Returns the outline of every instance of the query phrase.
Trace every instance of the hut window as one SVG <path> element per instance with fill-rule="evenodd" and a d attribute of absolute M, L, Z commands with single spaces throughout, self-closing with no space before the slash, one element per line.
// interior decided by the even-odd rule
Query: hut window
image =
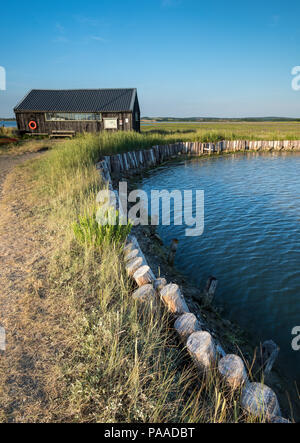
<path fill-rule="evenodd" d="M 50 113 L 46 113 L 46 121 L 102 121 L 102 115 L 99 113 L 66 113 L 56 112 L 52 112 Z"/>
<path fill-rule="evenodd" d="M 118 129 L 118 124 L 117 119 L 110 119 L 106 118 L 108 119 L 104 119 L 104 128 L 107 129 Z"/>

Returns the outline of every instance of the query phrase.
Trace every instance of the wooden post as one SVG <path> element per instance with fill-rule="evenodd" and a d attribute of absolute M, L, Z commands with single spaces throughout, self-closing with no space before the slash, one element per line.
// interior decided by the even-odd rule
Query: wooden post
<path fill-rule="evenodd" d="M 187 348 L 197 368 L 202 374 L 206 374 L 211 367 L 215 364 L 216 358 L 216 351 L 214 342 L 212 337 L 207 331 L 202 331 L 193 333 L 189 338 L 187 342 Z"/>
<path fill-rule="evenodd" d="M 155 280 L 155 278 L 153 278 L 153 274 L 149 266 L 142 266 L 134 273 L 133 277 L 136 282 L 138 285 L 140 287 L 144 285 L 153 283 Z"/>
<path fill-rule="evenodd" d="M 218 284 L 218 280 L 215 277 L 211 276 L 210 276 L 207 282 L 204 292 L 205 299 L 205 303 L 210 304 L 211 304 L 215 295 Z"/>
<path fill-rule="evenodd" d="M 155 294 L 156 296 L 156 293 L 152 285 L 150 284 L 149 284 L 141 287 L 133 293 L 133 299 L 137 301 L 137 302 L 146 303 L 144 302 L 154 303 L 156 299 Z"/>
<path fill-rule="evenodd" d="M 127 275 L 130 277 L 133 277 L 136 271 L 144 265 L 144 262 L 142 257 L 136 257 L 135 259 L 127 263 L 126 266 Z"/>
<path fill-rule="evenodd" d="M 264 373 L 264 375 L 269 375 L 278 356 L 280 351 L 280 349 L 274 341 L 270 340 L 271 341 L 265 341 L 261 346 L 261 363 Z"/>
<path fill-rule="evenodd" d="M 173 239 L 171 245 L 169 254 L 168 258 L 168 262 L 170 266 L 173 266 L 174 264 L 175 257 L 178 247 L 179 241 L 177 239 Z"/>
<path fill-rule="evenodd" d="M 138 249 L 139 251 L 139 257 L 142 257 L 144 265 L 146 265 L 148 264 L 146 258 L 143 253 L 140 247 L 137 239 L 134 235 L 130 235 L 128 238 L 128 242 L 126 247 L 125 250 L 127 250 L 127 247 L 132 250 L 133 249 Z M 151 270 L 153 279 L 155 280 L 155 277 Z"/>
<path fill-rule="evenodd" d="M 118 155 L 115 155 L 111 157 L 111 159 L 112 173 L 117 177 L 119 177 L 121 171 L 121 167 L 120 162 Z"/>
<path fill-rule="evenodd" d="M 104 159 L 106 163 L 109 173 L 111 173 L 111 156 L 104 156 Z"/>
<path fill-rule="evenodd" d="M 124 257 L 125 261 L 128 262 L 132 261 L 134 259 L 139 255 L 139 251 L 138 249 L 134 249 L 131 251 L 125 252 Z"/>
<path fill-rule="evenodd" d="M 96 165 L 97 169 L 100 171 L 103 181 L 108 184 L 110 190 L 113 190 L 112 183 L 112 181 L 109 168 L 108 169 L 108 164 L 106 160 L 104 160 L 102 161 Z"/>
<path fill-rule="evenodd" d="M 166 286 L 160 291 L 160 295 L 163 301 L 167 307 L 169 311 L 175 315 L 181 315 L 185 313 L 189 313 L 190 312 L 183 296 L 178 285 L 174 284 L 170 284 Z"/>
<path fill-rule="evenodd" d="M 244 384 L 248 379 L 246 371 L 244 364 L 242 360 L 239 356 L 235 355 L 228 355 L 223 358 L 219 361 L 218 369 L 221 375 L 226 381 L 229 386 L 234 390 L 238 388 Z"/>
<path fill-rule="evenodd" d="M 157 291 L 161 291 L 167 284 L 167 280 L 164 278 L 159 278 L 155 280 L 154 285 L 154 289 Z"/>
<path fill-rule="evenodd" d="M 265 418 L 269 420 L 276 416 L 281 416 L 281 412 L 276 394 L 268 387 L 266 385 L 259 383 L 247 383 L 242 392 L 241 401 L 241 405 L 244 411 L 253 416 L 259 418 Z"/>
<path fill-rule="evenodd" d="M 194 314 L 190 313 L 186 313 L 186 314 L 181 315 L 176 321 L 174 325 L 175 329 L 183 342 L 187 342 L 186 341 L 190 335 L 198 331 L 201 331 L 201 327 L 200 323 Z"/>
<path fill-rule="evenodd" d="M 127 243 L 123 250 L 124 254 L 125 255 L 129 253 L 133 250 L 136 249 L 136 245 L 131 241 Z"/>

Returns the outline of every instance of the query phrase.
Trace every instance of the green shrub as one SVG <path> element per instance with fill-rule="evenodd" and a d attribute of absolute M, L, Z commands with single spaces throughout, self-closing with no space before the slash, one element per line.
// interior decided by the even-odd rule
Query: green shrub
<path fill-rule="evenodd" d="M 101 208 L 97 214 L 95 208 L 91 215 L 87 214 L 78 217 L 78 222 L 73 224 L 73 229 L 76 240 L 81 244 L 89 246 L 93 246 L 100 247 L 104 242 L 117 245 L 123 244 L 130 233 L 132 226 L 131 224 L 121 225 L 120 213 L 112 208 L 101 213 Z M 106 219 L 106 225 L 102 222 Z M 99 223 L 100 219 L 102 223 Z"/>

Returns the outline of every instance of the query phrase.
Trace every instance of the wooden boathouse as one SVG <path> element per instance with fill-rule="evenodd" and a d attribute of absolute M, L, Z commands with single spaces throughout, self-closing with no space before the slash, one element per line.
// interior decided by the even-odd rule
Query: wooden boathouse
<path fill-rule="evenodd" d="M 92 89 L 70 90 L 39 90 L 33 89 L 25 97 L 14 109 L 19 130 L 22 134 L 58 136 L 71 136 L 77 133 L 88 132 L 99 132 L 104 130 L 111 131 L 135 131 L 140 132 L 140 108 L 136 89 Z"/>

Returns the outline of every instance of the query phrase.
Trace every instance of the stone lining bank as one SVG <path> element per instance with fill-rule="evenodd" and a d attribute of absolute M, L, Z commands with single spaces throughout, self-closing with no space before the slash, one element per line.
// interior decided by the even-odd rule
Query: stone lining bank
<path fill-rule="evenodd" d="M 156 277 L 149 266 L 145 257 L 135 236 L 129 236 L 124 251 L 125 266 L 128 276 L 136 282 L 138 288 L 133 295 L 133 299 L 138 303 L 155 307 L 159 303 L 163 303 L 174 319 L 174 327 L 181 341 L 186 348 L 199 373 L 199 377 L 207 375 L 213 368 L 217 368 L 219 374 L 226 382 L 230 389 L 241 391 L 240 403 L 243 410 L 247 413 L 257 418 L 265 417 L 270 423 L 290 423 L 282 417 L 280 408 L 276 394 L 267 386 L 261 383 L 255 383 L 251 382 L 243 361 L 238 355 L 226 355 L 209 332 L 203 330 L 202 321 L 191 312 L 178 285 L 169 283 L 165 279 Z M 198 156 L 216 153 L 246 151 L 300 151 L 300 141 L 224 141 L 217 143 L 178 143 L 170 145 L 156 146 L 148 150 L 130 152 L 106 157 L 96 166 L 107 185 L 117 195 L 118 191 L 114 190 L 111 177 L 117 178 L 124 173 L 138 172 L 142 169 L 154 167 L 169 159 L 182 155 Z M 122 214 L 122 208 L 119 209 Z"/>

